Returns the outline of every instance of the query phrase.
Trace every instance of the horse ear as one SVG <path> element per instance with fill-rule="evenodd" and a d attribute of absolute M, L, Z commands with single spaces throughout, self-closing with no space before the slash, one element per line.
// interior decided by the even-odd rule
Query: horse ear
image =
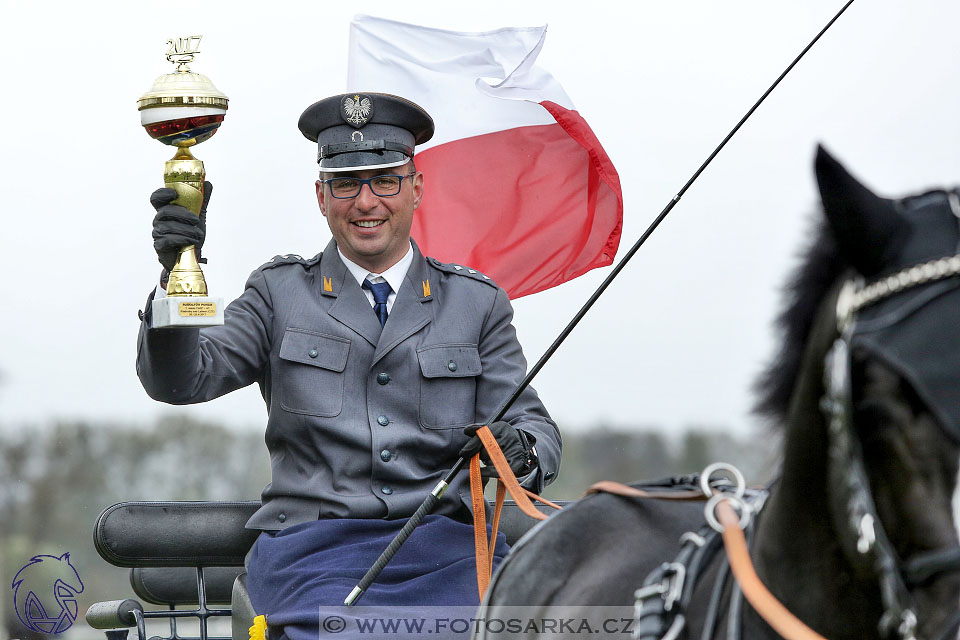
<path fill-rule="evenodd" d="M 815 170 L 825 214 L 843 254 L 861 275 L 869 277 L 877 274 L 889 263 L 902 245 L 909 230 L 909 225 L 899 214 L 892 200 L 879 197 L 858 181 L 834 158 L 819 144 L 815 162 Z"/>

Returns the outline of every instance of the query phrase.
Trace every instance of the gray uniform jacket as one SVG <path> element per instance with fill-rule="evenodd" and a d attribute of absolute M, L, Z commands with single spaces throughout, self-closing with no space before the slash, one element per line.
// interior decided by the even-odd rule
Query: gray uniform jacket
<path fill-rule="evenodd" d="M 150 397 L 173 404 L 201 403 L 257 381 L 269 411 L 265 439 L 271 457 L 272 479 L 262 493 L 263 505 L 247 523 L 247 528 L 276 530 L 319 518 L 397 518 L 410 516 L 455 460 L 466 439 L 463 427 L 489 419 L 526 373 L 526 362 L 511 322 L 513 313 L 506 293 L 481 273 L 424 257 L 414 244 L 414 258 L 383 329 L 359 285 L 343 264 L 333 241 L 315 258 L 279 257 L 253 272 L 242 295 L 226 308 L 224 326 L 201 329 L 150 329 L 150 314 L 145 314 L 138 341 L 137 372 Z M 540 468 L 523 479 L 524 486 L 538 491 L 555 476 L 560 463 L 560 433 L 533 389 L 529 387 L 503 418 L 535 438 Z M 470 506 L 468 476 L 463 471 L 444 496 L 436 512 L 452 514 Z"/>

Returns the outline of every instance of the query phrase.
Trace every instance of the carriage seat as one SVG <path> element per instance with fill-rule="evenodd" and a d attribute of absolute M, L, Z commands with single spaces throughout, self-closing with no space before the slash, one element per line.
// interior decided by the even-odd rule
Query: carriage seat
<path fill-rule="evenodd" d="M 95 527 L 94 540 L 97 551 L 110 564 L 131 569 L 131 585 L 137 596 L 147 603 L 171 607 L 182 606 L 231 605 L 233 640 L 247 640 L 254 614 L 246 589 L 245 556 L 259 535 L 258 531 L 243 528 L 246 522 L 260 506 L 260 501 L 240 502 L 126 502 L 111 506 L 100 514 Z M 522 513 L 513 501 L 505 501 L 499 527 L 511 546 L 537 522 Z M 201 602 L 198 575 L 202 575 L 204 597 Z M 542 505 L 537 505 L 545 513 L 553 511 Z"/>

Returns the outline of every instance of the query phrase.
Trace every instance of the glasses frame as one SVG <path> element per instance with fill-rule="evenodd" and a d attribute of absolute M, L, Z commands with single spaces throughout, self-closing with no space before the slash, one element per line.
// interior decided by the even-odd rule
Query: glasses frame
<path fill-rule="evenodd" d="M 358 197 L 365 184 L 374 196 L 381 197 L 393 197 L 399 194 L 402 189 L 404 178 L 410 178 L 416 175 L 418 171 L 415 171 L 404 175 L 396 174 L 381 174 L 365 179 L 343 176 L 339 176 L 319 181 L 324 185 L 329 186 L 331 196 L 336 199 L 352 199 Z M 361 183 L 355 194 L 351 196 L 338 196 L 334 194 L 332 183 L 333 181 L 346 178 Z M 396 193 L 388 194 L 379 194 L 373 189 L 372 181 L 383 177 L 395 177 L 400 179 Z"/>

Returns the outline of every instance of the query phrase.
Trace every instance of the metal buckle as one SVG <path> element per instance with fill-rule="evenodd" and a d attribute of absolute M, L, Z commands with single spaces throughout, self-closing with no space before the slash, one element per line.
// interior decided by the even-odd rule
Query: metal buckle
<path fill-rule="evenodd" d="M 663 596 L 664 602 L 664 610 L 670 612 L 682 595 L 686 574 L 686 567 L 680 563 L 674 562 L 666 565 L 664 569 L 664 576 L 663 583 L 665 588 Z"/>
<path fill-rule="evenodd" d="M 917 617 L 913 610 L 909 608 L 905 608 L 899 612 L 899 616 L 894 610 L 887 610 L 880 619 L 879 628 L 882 637 L 889 638 L 896 637 L 902 640 L 916 640 Z"/>
<path fill-rule="evenodd" d="M 916 636 L 917 622 L 917 618 L 914 612 L 910 609 L 905 609 L 901 615 L 901 623 L 898 628 L 898 632 L 904 640 L 915 640 Z"/>
<path fill-rule="evenodd" d="M 659 596 L 664 600 L 663 610 L 667 612 L 671 611 L 682 595 L 686 574 L 685 566 L 676 562 L 661 564 L 663 576 L 659 582 L 642 587 L 636 590 L 634 595 L 638 612 L 645 601 L 655 596 Z"/>

